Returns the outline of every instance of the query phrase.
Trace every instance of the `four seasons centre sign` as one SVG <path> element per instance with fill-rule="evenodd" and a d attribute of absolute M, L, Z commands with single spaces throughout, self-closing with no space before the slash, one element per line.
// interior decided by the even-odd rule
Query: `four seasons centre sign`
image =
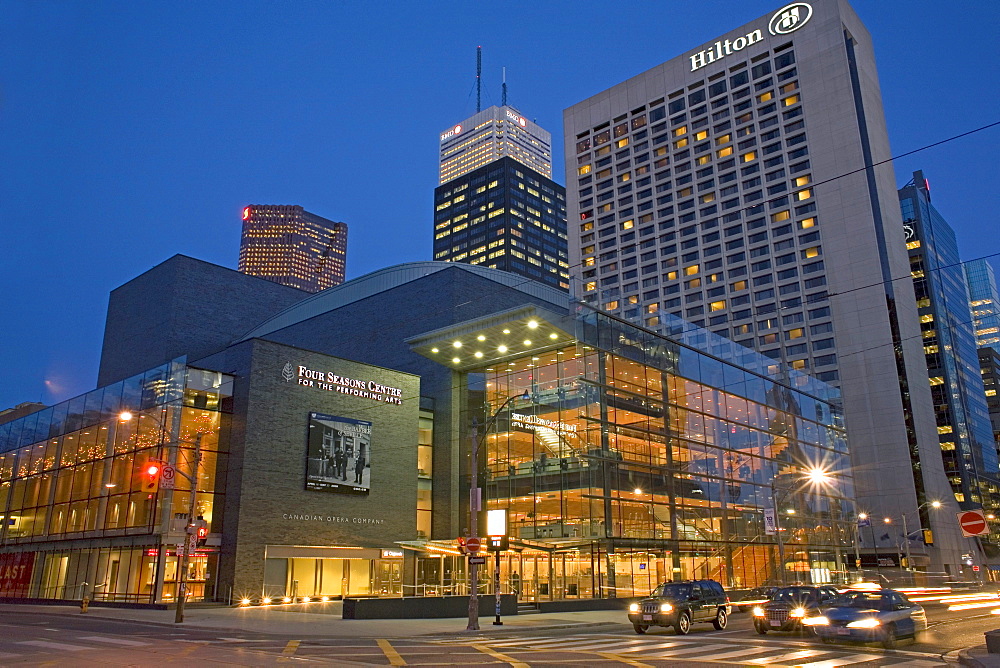
<path fill-rule="evenodd" d="M 298 385 L 370 399 L 387 403 L 402 405 L 402 392 L 400 388 L 385 386 L 374 381 L 352 378 L 325 371 L 311 369 L 303 365 L 294 365 L 290 361 L 282 368 L 282 377 L 286 384 L 296 380 Z"/>

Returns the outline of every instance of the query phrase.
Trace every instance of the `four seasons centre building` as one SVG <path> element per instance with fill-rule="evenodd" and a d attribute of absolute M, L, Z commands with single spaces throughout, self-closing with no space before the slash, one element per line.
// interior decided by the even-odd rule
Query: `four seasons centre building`
<path fill-rule="evenodd" d="M 178 544 L 189 521 L 203 529 L 186 574 L 191 600 L 216 600 L 466 594 L 466 562 L 454 545 L 468 531 L 473 423 L 480 424 L 478 477 L 487 508 L 507 510 L 510 549 L 499 554 L 503 589 L 533 600 L 643 595 L 663 580 L 709 576 L 732 588 L 770 582 L 843 580 L 854 552 L 852 486 L 836 389 L 678 320 L 675 335 L 658 334 L 576 303 L 559 290 L 498 270 L 446 262 L 399 264 L 312 295 L 184 256 L 174 256 L 111 293 L 98 390 L 0 425 L 0 597 L 168 603 L 178 596 Z M 172 468 L 172 481 L 149 473 L 149 463 Z"/>

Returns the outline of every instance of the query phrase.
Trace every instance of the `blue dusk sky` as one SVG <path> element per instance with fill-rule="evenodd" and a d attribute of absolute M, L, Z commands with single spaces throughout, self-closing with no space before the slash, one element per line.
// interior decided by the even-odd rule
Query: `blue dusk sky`
<path fill-rule="evenodd" d="M 510 103 L 553 133 L 556 179 L 562 183 L 562 109 L 782 6 L 779 1 L 529 2 L 254 1 L 171 2 L 91 0 L 5 0 L 0 23 L 0 264 L 0 409 L 26 401 L 58 402 L 94 388 L 109 291 L 177 253 L 236 268 L 243 207 L 248 204 L 294 204 L 349 225 L 348 278 L 393 264 L 430 259 L 432 206 L 440 131 L 474 113 L 475 48 L 483 46 L 483 107 L 500 102 L 501 67 L 506 66 Z M 854 7 L 873 35 L 892 150 L 896 156 L 1000 120 L 999 3 L 982 1 L 855 0 Z M 998 219 L 1000 126 L 898 160 L 895 166 L 899 186 L 922 168 L 931 182 L 933 201 L 956 230 L 965 259 L 1000 253 Z"/>

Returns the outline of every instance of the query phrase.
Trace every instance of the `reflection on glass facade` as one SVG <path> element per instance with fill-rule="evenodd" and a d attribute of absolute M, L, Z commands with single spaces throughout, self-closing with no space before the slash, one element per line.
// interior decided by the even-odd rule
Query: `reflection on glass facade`
<path fill-rule="evenodd" d="M 202 459 L 197 482 L 197 512 L 212 532 L 221 531 L 221 517 L 213 516 L 213 508 L 221 507 L 222 481 L 217 485 L 217 474 L 225 469 L 226 455 L 219 448 L 223 401 L 228 397 L 230 380 L 222 374 L 189 368 L 181 359 L 0 426 L 0 499 L 3 521 L 0 531 L 0 563 L 19 562 L 20 579 L 0 581 L 0 595 L 54 599 L 91 597 L 95 600 L 142 602 L 170 601 L 176 594 L 176 544 L 186 522 L 195 438 L 201 439 Z M 189 566 L 189 599 L 212 598 L 218 547 L 201 546 Z M 149 464 L 173 464 L 178 472 L 175 490 L 160 490 L 158 477 L 148 473 Z"/>
<path fill-rule="evenodd" d="M 833 401 L 837 390 L 801 375 L 782 383 L 599 312 L 588 312 L 576 319 L 572 343 L 497 360 L 467 374 L 471 406 L 478 393 L 485 392 L 487 418 L 510 398 L 528 392 L 529 399 L 515 399 L 498 414 L 486 436 L 486 507 L 508 509 L 509 536 L 524 550 L 505 566 L 507 582 L 517 582 L 523 594 L 559 598 L 645 595 L 660 581 L 687 578 L 713 578 L 729 587 L 751 587 L 767 582 L 821 582 L 841 580 L 854 556 L 849 460 L 840 410 Z M 778 506 L 785 563 L 779 565 L 778 539 L 764 528 L 764 510 Z M 774 362 L 748 351 L 765 370 Z M 822 472 L 821 480 L 811 481 L 809 473 Z M 536 329 L 543 338 L 549 322 Z"/>

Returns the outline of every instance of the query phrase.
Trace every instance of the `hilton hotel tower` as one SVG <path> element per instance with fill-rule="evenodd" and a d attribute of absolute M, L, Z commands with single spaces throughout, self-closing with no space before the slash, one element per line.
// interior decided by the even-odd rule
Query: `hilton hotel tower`
<path fill-rule="evenodd" d="M 957 573 L 962 553 L 974 551 L 958 530 L 955 501 L 942 462 L 892 164 L 870 35 L 846 1 L 813 0 L 789 4 L 572 106 L 564 111 L 569 245 L 573 292 L 578 298 L 655 330 L 668 331 L 678 316 L 841 388 L 856 487 L 857 509 L 877 519 L 877 528 L 862 533 L 862 547 L 871 555 L 873 539 L 882 554 L 895 553 L 904 513 L 910 530 L 932 529 L 932 545 L 910 541 L 915 567 Z M 823 462 L 790 462 L 786 472 L 791 475 Z M 896 524 L 886 540 L 882 517 L 893 517 Z"/>

